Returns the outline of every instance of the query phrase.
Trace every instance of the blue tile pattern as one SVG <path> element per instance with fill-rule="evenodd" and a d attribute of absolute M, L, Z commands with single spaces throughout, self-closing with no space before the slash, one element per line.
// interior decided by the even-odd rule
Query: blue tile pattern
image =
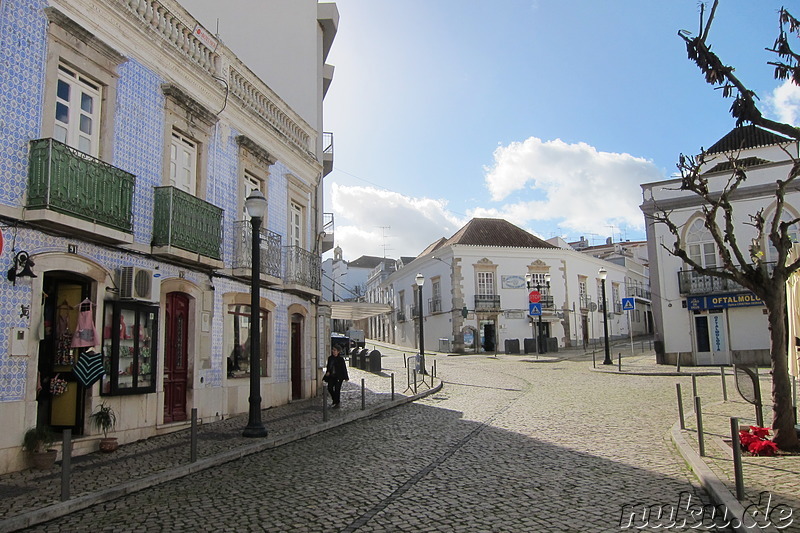
<path fill-rule="evenodd" d="M 49 3 L 44 0 L 0 0 L 0 132 L 0 206 L 22 208 L 27 186 L 29 140 L 40 138 L 47 43 L 47 20 L 42 11 Z M 119 66 L 114 119 L 114 165 L 136 175 L 133 211 L 135 244 L 140 248 L 148 246 L 152 238 L 154 187 L 163 184 L 162 152 L 165 132 L 165 103 L 161 85 L 166 81 L 132 54 Z M 10 267 L 13 251 L 25 250 L 34 255 L 49 252 L 66 253 L 68 244 L 78 244 L 79 255 L 113 272 L 121 266 L 128 265 L 160 270 L 162 282 L 182 274 L 186 280 L 202 286 L 208 282 L 208 273 L 161 262 L 148 256 L 84 241 L 75 236 L 56 236 L 21 226 L 16 229 L 4 227 L 5 246 L 0 257 L 0 274 Z M 229 266 L 233 258 L 233 222 L 241 218 L 238 179 L 240 168 L 236 128 L 224 121 L 224 113 L 212 132 L 209 143 L 206 200 L 224 209 L 222 258 Z M 38 354 L 10 357 L 8 352 L 10 328 L 35 328 L 28 318 L 20 317 L 20 305 L 33 305 L 35 299 L 29 282 L 22 280 L 15 286 L 0 279 L 0 402 L 32 400 L 34 393 L 25 389 L 36 370 Z M 273 368 L 271 376 L 276 383 L 288 383 L 290 379 L 290 323 L 287 308 L 296 303 L 310 307 L 308 302 L 297 296 L 279 291 L 262 289 L 262 296 L 276 303 L 273 319 Z M 214 311 L 211 327 L 211 369 L 205 370 L 205 386 L 218 387 L 223 385 L 226 363 L 223 347 L 224 317 L 222 296 L 230 292 L 250 293 L 249 284 L 226 277 L 215 277 Z M 279 161 L 270 168 L 267 196 L 268 200 L 267 228 L 281 235 L 284 246 L 288 244 L 288 204 L 287 179 L 290 169 Z M 315 331 L 315 325 L 307 322 L 305 332 Z M 311 228 L 307 227 L 307 239 L 312 239 Z"/>
<path fill-rule="evenodd" d="M 46 55 L 46 20 L 40 10 L 48 4 L 41 0 L 3 0 L 0 4 L 0 100 L 0 154 L 0 203 L 21 208 L 27 183 L 28 142 L 39 137 L 43 89 L 44 66 Z"/>
<path fill-rule="evenodd" d="M 133 59 L 119 66 L 120 78 L 117 89 L 117 102 L 115 122 L 114 165 L 135 175 L 136 179 L 135 200 L 133 205 L 134 229 L 134 240 L 148 245 L 152 239 L 154 192 L 153 187 L 163 185 L 162 160 L 161 156 L 163 148 L 165 125 L 164 113 L 165 98 L 160 87 L 164 81 Z"/>

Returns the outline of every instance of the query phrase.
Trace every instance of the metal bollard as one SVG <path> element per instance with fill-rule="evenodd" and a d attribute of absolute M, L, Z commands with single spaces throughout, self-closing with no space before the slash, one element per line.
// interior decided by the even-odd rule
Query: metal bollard
<path fill-rule="evenodd" d="M 705 456 L 704 437 L 702 417 L 701 404 L 701 400 L 699 396 L 695 396 L 695 407 L 697 422 L 698 440 L 700 456 Z"/>
<path fill-rule="evenodd" d="M 197 458 L 197 408 L 191 408 L 191 421 L 190 444 L 190 462 L 192 463 L 196 462 Z"/>
<path fill-rule="evenodd" d="M 391 375 L 391 400 L 394 401 L 395 397 L 395 375 L 393 372 Z"/>
<path fill-rule="evenodd" d="M 722 383 L 722 387 L 723 401 L 727 402 L 727 392 L 725 374 L 725 368 L 724 366 L 720 366 L 720 371 Z"/>
<path fill-rule="evenodd" d="M 323 382 L 322 392 L 322 396 L 323 417 L 323 422 L 327 422 L 328 420 L 327 397 L 327 387 L 325 383 Z"/>
<path fill-rule="evenodd" d="M 417 377 L 416 370 L 414 370 L 413 373 L 413 377 L 414 393 L 416 396 L 417 392 Z"/>
<path fill-rule="evenodd" d="M 71 429 L 64 429 L 62 437 L 62 461 L 61 484 L 61 501 L 67 501 L 70 497 L 71 458 Z"/>
<path fill-rule="evenodd" d="M 692 382 L 692 393 L 693 397 L 697 397 L 697 384 L 696 377 L 694 374 L 691 376 Z M 696 410 L 695 408 L 695 412 L 696 414 Z"/>
<path fill-rule="evenodd" d="M 433 363 L 433 367 L 432 371 L 433 373 L 432 377 L 436 377 L 437 372 L 437 368 L 436 363 L 438 362 L 434 359 Z"/>
<path fill-rule="evenodd" d="M 680 353 L 677 356 L 677 367 L 676 371 L 679 373 L 681 372 L 681 368 Z"/>
<path fill-rule="evenodd" d="M 734 417 L 730 417 L 731 440 L 731 445 L 733 452 L 733 457 L 735 480 L 736 499 L 741 501 L 744 497 L 744 489 L 742 469 L 741 451 L 739 433 L 739 425 L 738 418 Z"/>
<path fill-rule="evenodd" d="M 680 425 L 681 430 L 685 430 L 685 422 L 683 408 L 681 388 L 681 384 L 676 382 L 677 394 L 678 406 Z"/>
<path fill-rule="evenodd" d="M 363 377 L 361 380 L 361 410 L 365 410 L 365 381 Z"/>
<path fill-rule="evenodd" d="M 619 352 L 618 355 L 618 372 L 621 372 L 621 352 Z"/>
<path fill-rule="evenodd" d="M 592 354 L 592 358 L 593 368 L 596 368 L 596 366 L 595 351 L 593 347 Z"/>

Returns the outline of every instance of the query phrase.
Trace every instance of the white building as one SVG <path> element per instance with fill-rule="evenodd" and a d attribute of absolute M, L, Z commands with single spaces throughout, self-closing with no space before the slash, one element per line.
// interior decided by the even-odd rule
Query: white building
<path fill-rule="evenodd" d="M 0 245 L 4 272 L 30 256 L 34 275 L 0 282 L 0 406 L 5 430 L 0 435 L 0 473 L 25 467 L 21 446 L 24 430 L 39 424 L 72 431 L 76 455 L 96 450 L 99 436 L 88 424 L 90 414 L 103 402 L 114 409 L 118 421 L 112 435 L 123 443 L 186 427 L 193 407 L 205 421 L 246 412 L 249 406 L 249 338 L 251 315 L 260 324 L 260 392 L 264 408 L 315 395 L 328 344 L 329 309 L 319 306 L 321 254 L 333 244 L 323 216 L 322 179 L 332 168 L 332 137 L 322 132 L 322 104 L 333 70 L 325 62 L 338 26 L 337 5 L 310 0 L 207 3 L 202 21 L 192 11 L 202 3 L 167 0 L 13 0 L 0 6 L 0 78 L 0 109 L 5 127 L 0 142 Z M 251 310 L 252 225 L 244 201 L 256 189 L 267 199 L 261 227 L 259 310 Z M 77 371 L 90 346 L 101 352 L 105 372 L 98 382 L 84 383 Z M 57 377 L 67 381 L 67 391 L 47 387 Z M 217 18 L 227 37 L 221 41 L 215 34 Z"/>
<path fill-rule="evenodd" d="M 633 241 L 613 242 L 611 238 L 607 239 L 605 244 L 597 245 L 590 245 L 582 236 L 580 241 L 568 244 L 580 252 L 626 267 L 628 272 L 626 276 L 624 287 L 624 296 L 634 299 L 634 311 L 629 315 L 633 336 L 650 335 L 654 332 L 649 274 L 649 263 L 647 245 L 647 241 Z"/>
<path fill-rule="evenodd" d="M 425 348 L 435 350 L 503 352 L 508 345 L 509 351 L 536 351 L 534 339 L 540 335 L 548 340 L 548 349 L 567 346 L 588 345 L 590 341 L 603 338 L 603 315 L 597 311 L 601 296 L 600 267 L 607 270 L 606 290 L 609 313 L 609 337 L 628 336 L 627 321 L 620 308 L 626 272 L 624 267 L 583 254 L 571 249 L 554 246 L 504 220 L 475 218 L 451 237 L 433 243 L 415 259 L 388 276 L 384 284 L 388 294 L 393 295 L 394 317 L 394 343 L 418 349 L 420 304 L 416 276 L 421 273 L 425 280 L 421 288 L 423 328 Z M 525 281 L 529 274 L 534 287 L 540 285 L 542 314 L 530 317 L 529 292 Z"/>
<path fill-rule="evenodd" d="M 734 282 L 695 273 L 669 252 L 675 240 L 665 225 L 653 223 L 649 216 L 660 210 L 670 211 L 670 218 L 682 231 L 681 239 L 690 257 L 706 268 L 721 268 L 721 259 L 710 233 L 704 226 L 702 212 L 703 204 L 696 194 L 680 190 L 680 178 L 642 184 L 643 198 L 642 210 L 648 218 L 647 229 L 657 357 L 660 363 L 675 364 L 679 357 L 682 364 L 713 365 L 744 363 L 770 364 L 770 342 L 766 313 L 762 303 L 750 292 Z M 798 144 L 755 126 L 736 127 L 708 149 L 709 158 L 702 172 L 711 191 L 721 191 L 731 176 L 729 157 L 736 156 L 747 168 L 747 179 L 733 196 L 735 235 L 745 254 L 755 234 L 749 216 L 764 208 L 764 217 L 769 221 L 774 211 L 776 180 L 785 180 L 792 165 L 789 155 L 798 158 Z M 800 194 L 793 188 L 787 192 L 783 217 L 787 221 L 799 216 Z M 759 243 L 766 252 L 768 261 L 774 261 L 774 251 L 768 242 Z"/>

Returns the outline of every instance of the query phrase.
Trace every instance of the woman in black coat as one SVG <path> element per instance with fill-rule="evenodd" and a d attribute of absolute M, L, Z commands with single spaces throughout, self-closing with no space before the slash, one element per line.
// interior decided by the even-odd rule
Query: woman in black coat
<path fill-rule="evenodd" d="M 343 357 L 341 357 L 339 348 L 336 346 L 332 346 L 331 355 L 328 359 L 325 376 L 328 386 L 328 390 L 331 396 L 333 408 L 339 407 L 340 399 L 340 394 L 343 381 L 349 381 L 347 367 Z"/>

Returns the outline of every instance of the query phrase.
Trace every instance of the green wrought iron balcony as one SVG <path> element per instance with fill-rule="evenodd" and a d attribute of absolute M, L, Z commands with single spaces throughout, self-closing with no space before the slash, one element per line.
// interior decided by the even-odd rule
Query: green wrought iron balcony
<path fill-rule="evenodd" d="M 55 212 L 125 233 L 132 234 L 132 202 L 135 184 L 135 176 L 50 138 L 30 141 L 29 181 L 26 208 L 27 212 L 46 211 Z M 40 217 L 33 213 L 32 220 L 49 220 L 44 216 Z M 51 218 L 51 225 L 59 223 Z"/>
<path fill-rule="evenodd" d="M 221 260 L 221 249 L 223 210 L 216 206 L 172 186 L 155 187 L 153 232 L 152 243 L 153 248 L 163 247 L 169 250 L 175 248 L 216 260 Z M 189 258 L 178 253 L 170 253 L 168 250 L 167 254 L 186 259 Z"/>

